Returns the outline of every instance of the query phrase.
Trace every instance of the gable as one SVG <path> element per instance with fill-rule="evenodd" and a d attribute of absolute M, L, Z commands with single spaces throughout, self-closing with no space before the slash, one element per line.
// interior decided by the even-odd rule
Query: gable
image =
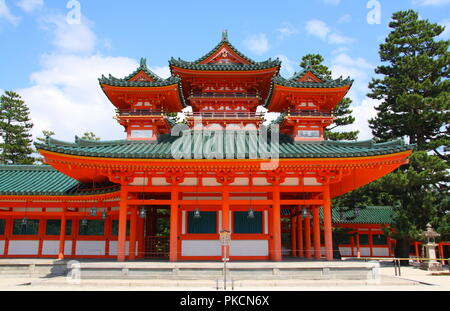
<path fill-rule="evenodd" d="M 129 81 L 141 81 L 150 82 L 154 82 L 155 80 L 142 70 L 141 70 L 128 80 Z"/>
<path fill-rule="evenodd" d="M 228 44 L 224 43 L 210 56 L 204 60 L 199 63 L 201 64 L 222 63 L 245 64 L 250 64 L 250 62 L 244 59 L 235 52 Z"/>
<path fill-rule="evenodd" d="M 299 82 L 325 82 L 323 81 L 310 71 L 309 71 L 305 74 L 301 76 L 296 80 Z"/>

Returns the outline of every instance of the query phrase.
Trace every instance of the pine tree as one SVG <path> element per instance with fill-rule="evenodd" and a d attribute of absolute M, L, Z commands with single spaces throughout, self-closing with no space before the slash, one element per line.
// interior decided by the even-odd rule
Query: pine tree
<path fill-rule="evenodd" d="M 81 138 L 82 139 L 86 140 L 97 141 L 101 140 L 101 138 L 96 136 L 96 134 L 92 132 L 85 132 Z"/>
<path fill-rule="evenodd" d="M 384 64 L 377 67 L 375 71 L 381 78 L 373 79 L 369 86 L 371 92 L 367 96 L 383 101 L 376 109 L 378 112 L 376 117 L 369 122 L 374 136 L 382 140 L 387 140 L 395 138 L 408 137 L 409 143 L 417 145 L 418 150 L 432 150 L 443 159 L 449 160 L 445 150 L 449 147 L 450 121 L 450 55 L 449 48 L 450 40 L 437 40 L 438 36 L 444 31 L 444 27 L 418 18 L 418 13 L 412 10 L 395 12 L 389 25 L 392 30 L 383 44 L 380 45 L 380 58 Z"/>
<path fill-rule="evenodd" d="M 383 205 L 394 206 L 393 225 L 394 232 L 393 237 L 397 240 L 395 252 L 396 257 L 408 257 L 410 241 L 419 239 L 418 232 L 425 230 L 425 226 L 429 221 L 446 239 L 450 238 L 448 187 L 449 183 L 448 160 L 444 150 L 448 147 L 449 131 L 449 73 L 450 55 L 448 51 L 449 41 L 435 41 L 445 28 L 424 20 L 419 20 L 416 12 L 409 10 L 394 13 L 389 26 L 393 29 L 386 39 L 384 44 L 380 44 L 380 57 L 384 64 L 376 68 L 375 72 L 383 77 L 372 80 L 369 86 L 371 93 L 367 96 L 382 101 L 377 110 L 377 116 L 369 122 L 375 138 L 382 141 L 407 137 L 410 143 L 416 144 L 418 151 L 411 155 L 410 163 L 374 182 L 354 191 L 353 198 L 366 204 Z M 435 155 L 427 153 L 434 150 Z M 348 195 L 339 199 L 348 199 Z M 402 264 L 408 264 L 405 260 Z"/>
<path fill-rule="evenodd" d="M 344 132 L 332 131 L 332 130 L 341 126 L 349 125 L 354 123 L 355 119 L 352 115 L 352 111 L 350 108 L 352 101 L 349 97 L 344 97 L 340 103 L 333 108 L 332 112 L 335 117 L 334 123 L 326 129 L 325 136 L 327 139 L 334 140 L 357 140 L 358 135 L 360 131 L 352 131 Z M 300 65 L 303 69 L 308 70 L 312 70 L 320 76 L 319 78 L 324 78 L 322 79 L 328 80 L 332 79 L 332 73 L 327 66 L 322 64 L 324 60 L 320 54 L 306 54 L 302 59 Z"/>
<path fill-rule="evenodd" d="M 31 145 L 32 141 L 30 131 L 33 127 L 29 115 L 29 109 L 21 98 L 19 94 L 11 91 L 6 91 L 0 98 L 0 136 L 1 140 L 0 145 L 0 163 L 5 164 L 31 164 L 35 161 L 32 156 L 33 150 Z"/>

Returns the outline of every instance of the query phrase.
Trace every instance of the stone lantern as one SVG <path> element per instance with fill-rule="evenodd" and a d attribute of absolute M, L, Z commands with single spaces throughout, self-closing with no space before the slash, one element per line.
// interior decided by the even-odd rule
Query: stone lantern
<path fill-rule="evenodd" d="M 427 230 L 422 233 L 421 236 L 427 238 L 427 242 L 424 246 L 426 251 L 426 257 L 430 259 L 422 263 L 421 268 L 426 270 L 433 271 L 442 271 L 442 264 L 437 261 L 436 254 L 436 250 L 435 250 L 437 245 L 435 242 L 435 238 L 440 236 L 440 234 L 433 230 L 432 226 L 428 223 L 426 226 Z"/>

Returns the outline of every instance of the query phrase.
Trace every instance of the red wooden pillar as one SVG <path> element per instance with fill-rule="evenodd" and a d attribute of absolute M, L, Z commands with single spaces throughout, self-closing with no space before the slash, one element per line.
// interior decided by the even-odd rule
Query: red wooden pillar
<path fill-rule="evenodd" d="M 137 221 L 137 228 L 138 228 L 137 232 L 138 250 L 138 254 L 137 258 L 139 258 L 139 259 L 144 257 L 145 248 L 144 239 L 144 219 L 140 217 L 139 217 Z"/>
<path fill-rule="evenodd" d="M 119 215 L 118 238 L 118 242 L 117 261 L 125 261 L 126 255 L 126 227 L 127 223 L 128 203 L 128 190 L 126 186 L 122 184 L 120 194 L 120 204 Z"/>
<path fill-rule="evenodd" d="M 329 189 L 329 185 L 326 185 L 323 193 L 324 203 L 324 233 L 325 247 L 325 251 L 326 259 L 330 261 L 333 260 L 333 256 L 332 233 L 332 222 L 331 205 L 331 201 Z"/>
<path fill-rule="evenodd" d="M 138 208 L 135 207 L 131 208 L 130 223 L 130 227 L 129 248 L 129 259 L 131 260 L 135 260 L 136 258 L 136 247 L 137 227 L 137 209 Z"/>
<path fill-rule="evenodd" d="M 222 200 L 222 230 L 231 232 L 230 221 L 230 213 L 229 190 L 228 186 L 224 185 L 223 187 Z M 227 256 L 229 259 L 230 255 L 230 251 L 229 246 L 224 246 L 226 247 L 222 247 L 222 257 Z M 226 250 L 226 254 L 224 253 Z"/>
<path fill-rule="evenodd" d="M 303 243 L 303 219 L 300 211 L 299 209 L 300 214 L 297 217 L 297 222 L 296 220 L 297 228 L 297 248 L 299 258 L 304 256 Z"/>
<path fill-rule="evenodd" d="M 304 233 L 305 253 L 305 258 L 310 259 L 311 257 L 311 236 L 310 219 L 309 210 L 308 212 L 308 216 L 304 218 Z"/>
<path fill-rule="evenodd" d="M 178 261 L 178 234 L 179 236 L 178 229 L 179 218 L 178 211 L 178 189 L 176 189 L 171 191 L 171 199 L 170 222 L 170 244 L 169 259 L 172 263 Z"/>
<path fill-rule="evenodd" d="M 314 206 L 313 209 L 313 233 L 314 253 L 314 257 L 316 260 L 320 259 L 321 255 L 320 231 L 320 221 L 319 210 L 318 206 Z"/>
<path fill-rule="evenodd" d="M 297 241 L 296 235 L 297 233 L 296 226 L 297 228 L 296 223 L 297 218 L 295 215 L 295 208 L 293 209 L 291 209 L 293 217 L 292 215 L 290 219 L 291 221 L 291 254 L 293 257 L 297 257 Z"/>
<path fill-rule="evenodd" d="M 58 259 L 62 260 L 63 258 L 64 260 L 65 239 L 66 225 L 66 210 L 64 207 L 63 212 L 63 214 L 61 218 L 60 229 L 59 251 L 58 255 Z"/>
<path fill-rule="evenodd" d="M 273 193 L 272 224 L 273 247 L 272 254 L 272 261 L 282 261 L 282 252 L 281 233 L 280 198 L 280 190 L 278 185 L 274 187 Z"/>

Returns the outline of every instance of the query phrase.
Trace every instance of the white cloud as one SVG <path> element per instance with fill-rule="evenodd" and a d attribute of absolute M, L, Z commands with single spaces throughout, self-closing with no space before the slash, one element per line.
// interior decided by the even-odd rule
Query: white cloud
<path fill-rule="evenodd" d="M 81 135 L 86 131 L 94 132 L 103 139 L 116 139 L 123 138 L 122 129 L 112 118 L 114 114 L 114 108 L 102 91 L 97 80 L 102 74 L 112 74 L 119 77 L 123 77 L 133 71 L 138 65 L 136 61 L 128 58 L 120 57 L 109 57 L 98 54 L 88 56 L 49 54 L 42 57 L 42 70 L 32 73 L 30 79 L 33 86 L 18 91 L 30 108 L 30 114 L 34 124 L 33 136 L 41 136 L 42 130 L 53 130 L 59 138 L 66 140 L 73 140 L 74 135 Z"/>
<path fill-rule="evenodd" d="M 356 130 L 360 130 L 359 139 L 370 139 L 372 136 L 371 131 L 368 125 L 368 120 L 376 115 L 375 106 L 379 104 L 379 101 L 368 98 L 366 95 L 369 91 L 368 84 L 373 73 L 374 66 L 361 57 L 354 58 L 345 53 L 340 53 L 333 58 L 330 68 L 333 74 L 333 78 L 337 78 L 341 76 L 344 78 L 349 77 L 355 80 L 347 96 L 353 100 L 351 108 L 355 119 L 354 124 L 343 127 L 339 127 L 339 130 L 345 131 Z"/>
<path fill-rule="evenodd" d="M 327 42 L 331 44 L 347 44 L 351 43 L 355 41 L 354 39 L 340 34 L 335 31 L 332 31 L 328 25 L 323 21 L 316 19 L 312 19 L 314 20 L 309 20 L 306 24 L 305 29 L 308 34 L 319 38 L 322 40 Z"/>
<path fill-rule="evenodd" d="M 277 32 L 279 32 L 282 38 L 283 37 L 287 37 L 296 34 L 300 33 L 299 32 L 299 30 L 291 25 L 285 24 L 285 25 L 277 29 Z"/>
<path fill-rule="evenodd" d="M 308 34 L 321 38 L 323 40 L 325 40 L 330 32 L 330 30 L 326 23 L 320 20 L 315 19 L 313 20 L 309 20 L 306 24 L 306 25 L 305 29 Z"/>
<path fill-rule="evenodd" d="M 68 24 L 64 15 L 48 15 L 43 18 L 43 26 L 47 28 L 53 32 L 54 39 L 51 43 L 63 52 L 84 53 L 94 52 L 97 42 L 96 34 L 91 30 L 92 24 L 88 19 L 83 17 L 80 24 Z"/>
<path fill-rule="evenodd" d="M 253 35 L 251 36 L 245 40 L 244 41 L 244 46 L 248 49 L 256 54 L 260 54 L 259 55 L 263 54 L 269 50 L 270 46 L 266 35 L 262 33 L 263 34 Z"/>
<path fill-rule="evenodd" d="M 162 78 L 166 78 L 170 77 L 171 74 L 169 66 L 162 66 L 158 67 L 150 67 L 150 70 L 154 72 L 156 74 Z"/>
<path fill-rule="evenodd" d="M 10 23 L 16 25 L 19 21 L 19 17 L 13 15 L 10 11 L 5 1 L 6 0 L 0 0 L 0 19 L 2 19 L 2 18 L 6 20 Z"/>
<path fill-rule="evenodd" d="M 414 4 L 418 4 L 424 6 L 441 6 L 445 5 L 450 4 L 450 0 L 414 0 L 413 2 Z"/>
<path fill-rule="evenodd" d="M 280 55 L 276 55 L 282 62 L 281 71 L 283 76 L 292 76 L 295 72 L 295 62 L 291 61 L 288 57 L 282 54 L 278 54 Z"/>
<path fill-rule="evenodd" d="M 113 57 L 100 54 L 96 49 L 96 41 L 101 42 L 90 28 L 91 24 L 84 20 L 81 25 L 66 25 L 62 16 L 46 16 L 44 20 L 45 29 L 52 35 L 52 39 L 56 49 L 41 56 L 40 64 L 41 68 L 30 75 L 31 86 L 16 90 L 20 94 L 30 108 L 30 115 L 34 125 L 32 132 L 34 137 L 41 137 L 43 130 L 50 130 L 56 133 L 55 137 L 62 140 L 73 141 L 74 135 L 81 135 L 87 131 L 92 131 L 104 140 L 122 139 L 125 137 L 123 128 L 113 119 L 115 108 L 105 95 L 99 86 L 98 79 L 102 74 L 111 74 L 117 77 L 124 77 L 137 68 L 138 64 L 136 60 L 125 57 Z M 170 73 L 167 66 L 156 66 L 151 68 L 154 72 L 163 77 L 167 77 Z"/>
<path fill-rule="evenodd" d="M 449 39 L 450 37 L 450 19 L 448 19 L 441 21 L 440 24 L 445 27 L 445 30 L 441 33 L 440 37 L 441 37 L 445 39 Z"/>
<path fill-rule="evenodd" d="M 352 114 L 355 118 L 355 122 L 350 125 L 339 127 L 339 131 L 352 131 L 359 130 L 358 140 L 367 140 L 373 137 L 368 121 L 376 116 L 376 112 L 375 108 L 380 104 L 380 101 L 374 99 L 366 98 L 362 100 L 361 105 L 352 105 Z"/>
<path fill-rule="evenodd" d="M 16 3 L 21 9 L 28 13 L 30 13 L 37 9 L 42 7 L 44 4 L 44 0 L 20 0 L 20 1 Z"/>
<path fill-rule="evenodd" d="M 350 14 L 346 14 L 342 16 L 338 19 L 337 23 L 339 24 L 340 23 L 347 23 L 351 21 L 351 16 Z"/>
<path fill-rule="evenodd" d="M 354 42 L 354 39 L 349 37 L 344 36 L 336 33 L 331 33 L 328 38 L 328 41 L 332 44 L 346 44 Z"/>

